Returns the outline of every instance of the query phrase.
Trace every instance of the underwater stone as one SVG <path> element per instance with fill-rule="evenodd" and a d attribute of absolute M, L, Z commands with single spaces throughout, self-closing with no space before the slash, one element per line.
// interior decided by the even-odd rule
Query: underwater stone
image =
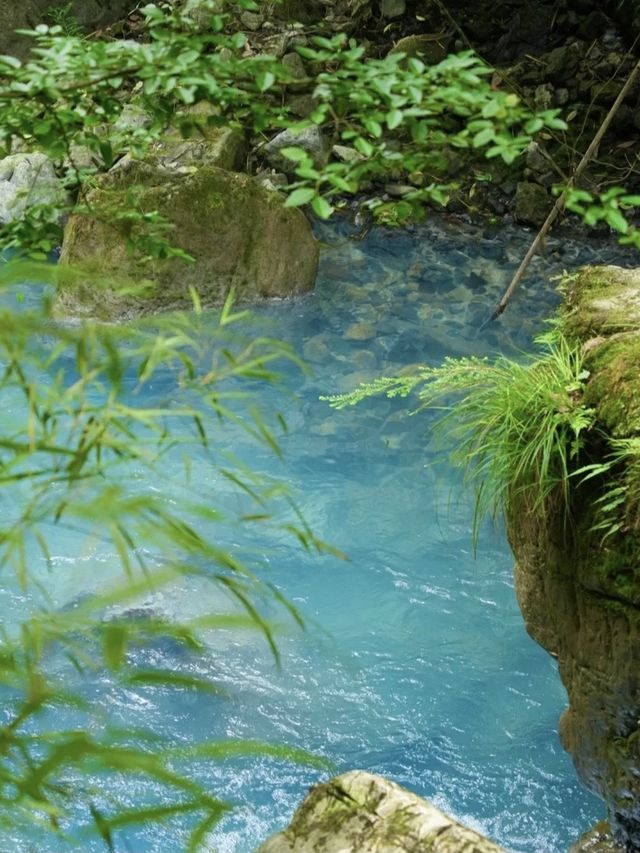
<path fill-rule="evenodd" d="M 286 829 L 267 840 L 255 853 L 459 853 L 464 850 L 480 853 L 505 853 L 505 851 L 476 832 L 464 827 L 420 797 L 388 780 L 362 771 L 351 771 L 324 783 L 314 786 L 294 815 L 292 822 Z"/>

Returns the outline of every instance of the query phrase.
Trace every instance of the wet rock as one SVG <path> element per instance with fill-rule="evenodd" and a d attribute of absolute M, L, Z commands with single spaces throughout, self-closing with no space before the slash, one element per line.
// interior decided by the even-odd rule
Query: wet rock
<path fill-rule="evenodd" d="M 359 322 L 351 325 L 347 328 L 344 334 L 344 340 L 362 341 L 369 340 L 376 337 L 376 328 L 371 323 L 365 322 Z"/>
<path fill-rule="evenodd" d="M 292 175 L 296 167 L 294 163 L 281 154 L 282 148 L 297 147 L 305 151 L 312 159 L 315 166 L 321 168 L 326 164 L 328 157 L 328 146 L 318 126 L 314 125 L 299 131 L 285 130 L 275 136 L 263 149 L 267 160 L 276 169 Z"/>
<path fill-rule="evenodd" d="M 325 335 L 316 335 L 306 340 L 303 346 L 303 356 L 304 360 L 313 363 L 323 363 L 331 358 L 331 352 Z"/>
<path fill-rule="evenodd" d="M 64 191 L 54 171 L 53 164 L 43 153 L 17 153 L 0 160 L 0 223 L 7 223 L 20 219 L 28 208 L 36 204 L 59 203 L 64 200 Z"/>
<path fill-rule="evenodd" d="M 313 787 L 285 830 L 267 840 L 255 853 L 365 853 L 450 853 L 467 850 L 477 853 L 505 853 L 505 851 L 476 832 L 464 827 L 423 799 L 390 781 L 362 771 L 353 771 Z"/>
<path fill-rule="evenodd" d="M 626 853 L 625 849 L 616 843 L 609 825 L 607 821 L 601 821 L 593 827 L 587 832 L 569 849 L 568 853 Z"/>
<path fill-rule="evenodd" d="M 88 201 L 96 215 L 73 215 L 67 224 L 60 264 L 61 283 L 55 304 L 57 316 L 119 320 L 165 311 L 191 307 L 190 287 L 195 289 L 205 307 L 219 303 L 233 286 L 239 300 L 292 296 L 313 288 L 318 262 L 318 247 L 305 216 L 297 209 L 285 209 L 279 196 L 257 186 L 249 177 L 206 165 L 187 174 L 132 160 L 129 165 L 105 176 L 99 187 L 88 193 Z M 125 226 L 111 225 L 100 211 L 122 208 L 130 186 L 138 185 L 137 200 L 140 211 L 159 211 L 174 227 L 171 236 L 172 243 L 196 259 L 194 265 L 178 258 L 163 261 L 149 260 L 127 251 Z M 114 285 L 126 284 L 131 292 L 124 293 Z M 140 283 L 147 283 L 146 293 L 140 291 Z"/>
<path fill-rule="evenodd" d="M 552 206 L 552 202 L 545 188 L 536 183 L 524 181 L 517 184 L 515 199 L 515 219 L 521 223 L 539 226 L 544 222 Z"/>
<path fill-rule="evenodd" d="M 576 486 L 569 537 L 563 512 L 537 510 L 524 499 L 511 500 L 508 516 L 508 536 L 516 558 L 516 592 L 529 633 L 558 659 L 559 672 L 568 694 L 569 707 L 560 720 L 560 741 L 571 755 L 581 780 L 607 803 L 613 835 L 624 851 L 640 849 L 640 686 L 637 673 L 640 646 L 640 473 L 631 461 L 621 460 L 619 467 L 602 474 L 600 481 L 591 480 L 587 487 Z M 607 457 L 620 440 L 636 440 L 640 432 L 640 273 L 613 267 L 591 267 L 567 283 L 568 292 L 563 310 L 565 329 L 570 340 L 585 347 L 586 384 L 581 401 L 594 412 L 598 431 L 586 433 L 585 457 L 594 462 Z M 575 850 L 616 851 L 610 835 L 597 830 Z M 612 490 L 623 489 L 624 502 L 613 506 L 603 520 L 601 503 Z"/>

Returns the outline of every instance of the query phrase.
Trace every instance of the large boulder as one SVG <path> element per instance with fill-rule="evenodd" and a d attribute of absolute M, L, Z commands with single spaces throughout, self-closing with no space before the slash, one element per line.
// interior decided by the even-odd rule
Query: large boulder
<path fill-rule="evenodd" d="M 508 523 L 509 539 L 516 558 L 516 592 L 529 634 L 556 658 L 570 704 L 560 720 L 559 732 L 563 746 L 571 755 L 581 780 L 608 804 L 612 834 L 599 830 L 575 850 L 640 850 L 640 559 L 640 464 L 622 456 L 617 465 L 583 482 L 574 477 L 571 520 L 562 512 L 563 500 L 543 510 L 520 496 L 511 501 Z M 582 402 L 593 411 L 596 421 L 580 462 L 607 462 L 621 442 L 634 443 L 640 441 L 640 270 L 592 266 L 568 278 L 563 317 L 565 335 L 585 352 L 585 387 Z"/>
<path fill-rule="evenodd" d="M 40 23 L 52 23 L 51 11 L 63 5 L 59 0 L 3 0 L 0 4 L 0 54 L 10 54 L 23 58 L 28 52 L 33 40 L 14 32 L 19 29 L 32 29 Z M 110 24 L 125 16 L 139 4 L 134 0 L 73 0 L 69 14 L 80 27 L 88 31 Z"/>
<path fill-rule="evenodd" d="M 87 194 L 88 213 L 72 215 L 67 223 L 60 263 L 60 284 L 56 301 L 56 314 L 66 318 L 94 318 L 109 321 L 122 320 L 169 310 L 187 308 L 192 304 L 190 289 L 195 289 L 204 307 L 220 303 L 232 287 L 241 301 L 270 297 L 288 297 L 312 289 L 318 265 L 318 247 L 305 216 L 297 209 L 283 208 L 281 197 L 260 187 L 248 177 L 210 165 L 169 169 L 156 162 L 128 161 L 103 177 L 98 186 Z M 151 260 L 128 250 L 129 221 L 116 224 L 105 213 L 122 211 L 129 205 L 132 192 L 139 210 L 149 213 L 157 211 L 171 223 L 170 242 L 193 257 L 195 264 L 178 258 Z M 148 286 L 143 294 L 137 286 L 143 283 Z"/>
<path fill-rule="evenodd" d="M 60 182 L 55 173 L 52 161 L 42 153 L 19 153 L 11 155 L 0 160 L 0 224 L 5 224 L 21 218 L 29 207 L 39 204 L 60 204 L 64 198 L 64 191 Z"/>
<path fill-rule="evenodd" d="M 352 771 L 313 787 L 286 829 L 267 840 L 255 853 L 461 853 L 466 850 L 478 853 L 507 853 L 478 833 L 463 826 L 418 796 L 388 780 L 362 771 Z"/>

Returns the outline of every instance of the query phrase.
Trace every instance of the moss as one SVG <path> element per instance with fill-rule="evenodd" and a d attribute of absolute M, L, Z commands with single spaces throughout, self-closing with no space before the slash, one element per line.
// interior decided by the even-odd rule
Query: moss
<path fill-rule="evenodd" d="M 565 333 L 570 339 L 584 342 L 591 338 L 640 328 L 640 270 L 629 270 L 613 266 L 584 267 L 577 275 L 567 277 L 563 283 L 566 290 L 566 295 L 563 311 L 563 324 Z"/>
<path fill-rule="evenodd" d="M 640 434 L 640 332 L 611 339 L 596 347 L 585 362 L 592 375 L 585 388 L 584 401 L 585 405 L 595 408 L 598 422 L 612 438 L 625 438 Z"/>

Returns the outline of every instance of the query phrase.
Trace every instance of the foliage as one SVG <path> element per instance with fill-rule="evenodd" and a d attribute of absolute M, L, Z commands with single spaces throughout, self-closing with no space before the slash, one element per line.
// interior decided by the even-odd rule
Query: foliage
<path fill-rule="evenodd" d="M 73 14 L 72 5 L 70 1 L 69 2 L 57 5 L 50 8 L 48 12 L 48 18 L 53 25 L 59 27 L 65 36 L 80 37 L 83 35 L 82 28 Z"/>
<path fill-rule="evenodd" d="M 133 747 L 131 731 L 117 731 L 85 695 L 86 686 L 108 671 L 115 685 L 156 686 L 171 691 L 216 691 L 209 676 L 194 677 L 157 665 L 145 651 L 167 637 L 186 654 L 203 657 L 205 633 L 222 628 L 260 631 L 278 660 L 273 623 L 264 616 L 279 604 L 280 621 L 302 621 L 292 606 L 258 577 L 256 560 L 227 545 L 229 525 L 259 526 L 263 540 L 281 529 L 308 548 L 327 549 L 302 522 L 285 486 L 234 466 L 232 460 L 219 457 L 218 436 L 223 421 L 279 453 L 277 433 L 250 405 L 250 396 L 238 382 L 276 381 L 278 360 L 297 361 L 287 346 L 263 337 L 247 340 L 237 332 L 230 302 L 222 311 L 214 341 L 209 323 L 204 335 L 200 313 L 155 320 L 151 327 L 53 326 L 46 311 L 31 295 L 20 312 L 5 285 L 0 310 L 0 386 L 5 407 L 0 434 L 0 479 L 4 509 L 0 533 L 0 564 L 4 568 L 3 591 L 30 603 L 4 619 L 0 642 L 0 689 L 3 699 L 0 763 L 0 822 L 6 831 L 32 837 L 34 822 L 75 845 L 77 828 L 92 829 L 112 850 L 117 832 L 136 823 L 193 815 L 194 821 L 185 849 L 198 849 L 227 807 L 220 797 L 195 781 L 190 770 L 197 761 L 259 751 L 278 757 L 318 762 L 296 750 L 251 743 L 194 744 L 179 750 L 156 739 Z M 168 593 L 187 581 L 223 590 L 227 605 L 212 593 L 212 609 L 180 623 L 140 609 L 140 603 L 164 590 Z M 76 544 L 69 557 L 86 556 L 76 603 L 62 609 L 56 577 L 69 570 L 50 546 L 54 531 L 68 531 Z M 203 481 L 237 491 L 241 507 L 238 520 L 221 515 L 213 487 L 203 492 Z M 124 776 L 143 780 L 136 809 L 119 804 L 115 781 Z M 159 373 L 174 378 L 182 403 L 159 402 L 151 391 Z M 183 459 L 183 479 L 168 479 L 165 468 L 170 459 Z M 22 264 L 21 274 L 42 278 L 45 267 Z M 72 722 L 62 729 L 48 724 L 53 711 Z M 17 275 L 13 264 L 5 264 L 5 275 Z M 182 429 L 191 439 L 176 438 L 178 423 Z M 193 478 L 196 464 L 207 478 Z"/>
<path fill-rule="evenodd" d="M 515 95 L 493 90 L 488 79 L 491 69 L 469 52 L 449 57 L 434 67 L 396 53 L 379 60 L 368 59 L 362 46 L 344 36 L 313 38 L 313 46 L 298 48 L 314 72 L 307 82 L 318 106 L 309 118 L 302 121 L 289 114 L 282 98 L 292 80 L 290 71 L 272 55 L 245 53 L 246 36 L 234 30 L 233 18 L 209 0 L 179 6 L 144 6 L 146 39 L 121 41 L 87 40 L 68 34 L 60 25 L 36 27 L 32 55 L 24 62 L 9 56 L 0 57 L 0 145 L 7 153 L 17 141 L 51 156 L 71 194 L 70 209 L 84 202 L 82 188 L 92 173 L 108 170 L 125 151 L 140 157 L 170 122 L 186 137 L 198 132 L 198 119 L 183 110 L 203 100 L 216 106 L 216 114 L 206 118 L 208 124 L 237 126 L 255 133 L 278 127 L 301 129 L 313 123 L 333 132 L 334 139 L 354 147 L 359 159 L 314 166 L 305 152 L 293 146 L 288 153 L 296 165 L 297 182 L 290 187 L 289 206 L 311 203 L 318 216 L 327 217 L 333 210 L 330 199 L 337 194 L 355 193 L 364 182 L 384 176 L 399 165 L 423 177 L 424 185 L 402 202 L 413 206 L 427 199 L 443 200 L 448 186 L 444 156 L 448 150 L 476 148 L 511 163 L 541 127 L 565 127 L 554 110 L 531 116 Z M 31 226 L 29 219 L 22 224 L 19 236 L 0 234 L 0 243 L 44 251 L 41 228 L 43 218 L 50 224 L 46 244 L 61 243 L 61 232 L 50 233 L 62 210 L 52 209 Z M 133 127 L 119 120 L 130 96 L 151 116 L 149 126 Z M 77 166 L 82 152 L 91 156 L 92 165 Z M 205 9 L 210 8 L 209 26 L 198 24 Z M 143 224 L 165 242 L 152 221 Z"/>
<path fill-rule="evenodd" d="M 436 429 L 451 445 L 453 461 L 461 467 L 468 482 L 475 486 L 476 506 L 474 522 L 474 540 L 481 520 L 489 513 L 504 512 L 525 495 L 529 506 L 544 515 L 551 501 L 562 506 L 565 513 L 570 511 L 570 483 L 575 476 L 584 477 L 590 470 L 582 456 L 587 431 L 594 427 L 594 411 L 582 404 L 582 388 L 588 376 L 579 347 L 570 344 L 558 330 L 537 339 L 543 351 L 533 358 L 521 361 L 500 357 L 493 361 L 476 358 L 448 359 L 439 367 L 424 367 L 406 376 L 376 379 L 351 393 L 326 398 L 336 409 L 351 405 L 375 394 L 405 397 L 414 392 L 419 400 L 418 410 L 433 406 L 445 412 Z"/>
<path fill-rule="evenodd" d="M 625 214 L 640 205 L 640 195 L 631 194 L 621 187 L 613 187 L 598 196 L 582 189 L 570 188 L 567 192 L 566 208 L 581 216 L 586 225 L 593 227 L 602 222 L 620 234 L 619 242 L 624 245 L 632 245 L 640 249 L 640 230 L 634 225 L 629 222 Z"/>

